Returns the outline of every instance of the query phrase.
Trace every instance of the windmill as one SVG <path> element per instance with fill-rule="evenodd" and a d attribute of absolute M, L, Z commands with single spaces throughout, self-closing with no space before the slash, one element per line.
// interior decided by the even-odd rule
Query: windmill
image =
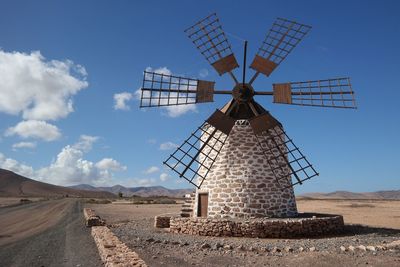
<path fill-rule="evenodd" d="M 196 47 L 217 72 L 221 75 L 227 74 L 232 78 L 234 85 L 232 90 L 217 90 L 214 82 L 145 71 L 142 85 L 140 107 L 156 107 L 213 102 L 214 95 L 222 94 L 231 95 L 232 99 L 221 108 L 217 110 L 199 127 L 168 158 L 164 164 L 197 188 L 195 216 L 229 217 L 266 216 L 288 217 L 296 216 L 297 210 L 292 187 L 318 175 L 315 169 L 285 131 L 281 123 L 259 104 L 254 100 L 255 96 L 273 96 L 273 103 L 293 105 L 341 108 L 356 108 L 354 95 L 349 78 L 336 78 L 332 79 L 281 83 L 273 84 L 272 91 L 261 91 L 253 89 L 252 84 L 261 73 L 268 77 L 273 72 L 308 33 L 311 27 L 297 22 L 281 18 L 276 19 L 250 65 L 255 72 L 250 79 L 246 81 L 246 63 L 247 41 L 244 42 L 244 51 L 242 81 L 238 80 L 233 72 L 239 65 L 232 51 L 231 46 L 215 12 L 184 31 Z"/>

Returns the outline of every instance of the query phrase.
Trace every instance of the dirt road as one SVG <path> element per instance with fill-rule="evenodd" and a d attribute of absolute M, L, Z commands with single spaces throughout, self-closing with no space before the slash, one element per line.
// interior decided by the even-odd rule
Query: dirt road
<path fill-rule="evenodd" d="M 102 266 L 94 241 L 90 235 L 90 230 L 85 227 L 83 222 L 82 205 L 80 201 L 75 199 L 59 199 L 11 207 L 5 207 L 0 209 L 0 266 L 4 267 L 13 266 Z"/>

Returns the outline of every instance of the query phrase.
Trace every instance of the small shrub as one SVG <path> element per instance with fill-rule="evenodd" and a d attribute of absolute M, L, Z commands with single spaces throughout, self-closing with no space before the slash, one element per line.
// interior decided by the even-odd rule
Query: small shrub
<path fill-rule="evenodd" d="M 375 205 L 366 203 L 350 203 L 352 204 L 340 205 L 338 205 L 342 207 L 355 208 L 372 208 L 376 207 Z"/>
<path fill-rule="evenodd" d="M 108 204 L 113 203 L 109 200 L 107 199 L 90 199 L 85 201 L 87 202 L 85 203 L 94 204 Z"/>
<path fill-rule="evenodd" d="M 172 199 L 157 199 L 152 202 L 155 204 L 176 204 L 176 201 Z"/>

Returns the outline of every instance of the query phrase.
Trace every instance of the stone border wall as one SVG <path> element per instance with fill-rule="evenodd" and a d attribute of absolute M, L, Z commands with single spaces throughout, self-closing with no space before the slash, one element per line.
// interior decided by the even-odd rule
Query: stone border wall
<path fill-rule="evenodd" d="M 288 238 L 311 237 L 342 233 L 344 225 L 343 217 L 340 215 L 316 214 L 299 214 L 303 217 L 281 219 L 273 218 L 253 219 L 249 220 L 204 218 L 200 217 L 196 218 L 190 218 L 170 217 L 170 233 L 178 233 L 207 236 L 214 236 L 266 238 Z"/>
<path fill-rule="evenodd" d="M 91 233 L 94 239 L 98 249 L 101 258 L 103 262 L 105 267 L 130 266 L 147 267 L 146 263 L 140 258 L 138 254 L 130 249 L 114 235 L 108 227 L 104 226 L 95 226 L 91 228 Z"/>
<path fill-rule="evenodd" d="M 118 239 L 106 225 L 105 221 L 98 216 L 93 209 L 85 208 L 83 211 L 85 219 L 85 223 L 87 227 L 91 227 L 91 234 L 98 249 L 99 254 L 102 261 L 105 267 L 130 266 L 147 267 L 146 263 L 140 258 L 138 254 L 127 247 L 123 242 Z"/>
<path fill-rule="evenodd" d="M 154 223 L 154 227 L 157 228 L 169 228 L 170 226 L 170 220 L 173 216 L 177 217 L 179 215 L 172 215 L 165 214 L 161 215 L 155 216 Z"/>
<path fill-rule="evenodd" d="M 84 208 L 84 211 L 83 211 L 87 227 L 98 226 L 105 226 L 105 221 L 98 216 L 96 215 L 94 210 L 89 208 Z"/>

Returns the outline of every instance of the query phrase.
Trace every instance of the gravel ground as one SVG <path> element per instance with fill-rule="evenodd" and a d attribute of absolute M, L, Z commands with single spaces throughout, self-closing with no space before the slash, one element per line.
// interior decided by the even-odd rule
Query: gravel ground
<path fill-rule="evenodd" d="M 157 229 L 153 227 L 154 219 L 148 218 L 137 218 L 129 222 L 119 223 L 112 225 L 112 230 L 122 241 L 139 254 L 142 259 L 150 266 L 289 266 L 300 264 L 304 266 L 362 266 L 366 265 L 379 266 L 400 266 L 400 251 L 396 249 L 381 251 L 363 251 L 357 248 L 354 252 L 348 251 L 341 251 L 340 247 L 357 246 L 361 245 L 368 246 L 383 245 L 400 239 L 400 230 L 393 230 L 381 228 L 374 228 L 359 226 L 347 226 L 345 235 L 338 237 L 330 237 L 314 239 L 268 239 L 207 237 L 176 234 L 170 234 L 166 229 Z"/>

